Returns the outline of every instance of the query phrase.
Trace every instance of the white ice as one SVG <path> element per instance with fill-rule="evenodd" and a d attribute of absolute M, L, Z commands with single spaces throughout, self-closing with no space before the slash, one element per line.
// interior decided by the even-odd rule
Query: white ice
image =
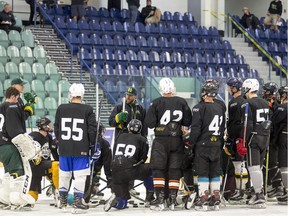
<path fill-rule="evenodd" d="M 288 215 L 288 206 L 282 206 L 277 204 L 277 202 L 267 202 L 267 209 L 251 209 L 244 205 L 231 205 L 227 204 L 227 206 L 222 208 L 218 211 L 199 212 L 193 209 L 189 210 L 184 210 L 186 209 L 180 207 L 176 207 L 175 211 L 171 211 L 167 210 L 160 212 L 151 211 L 150 209 L 140 205 L 138 208 L 133 208 L 133 206 L 128 204 L 129 208 L 122 210 L 117 210 L 113 208 L 108 212 L 104 212 L 103 205 L 101 205 L 95 208 L 90 208 L 84 215 L 88 216 L 109 215 L 113 216 L 123 215 L 142 216 L 146 215 L 150 215 L 181 216 L 255 216 L 253 215 L 260 216 L 284 216 Z M 26 211 L 6 210 L 0 209 L 0 216 L 53 216 L 65 216 L 72 215 L 71 210 L 73 209 L 70 207 L 67 208 L 66 212 L 55 207 L 49 205 L 54 203 L 54 199 L 45 196 L 46 192 L 44 191 L 40 196 L 39 194 L 39 199 L 36 203 L 34 208 L 28 211 L 27 209 Z M 144 199 L 145 198 L 144 187 L 141 185 L 135 189 L 141 193 L 140 197 Z M 111 195 L 110 190 L 104 190 L 105 195 L 104 198 L 107 199 Z M 43 186 L 47 184 L 47 180 L 43 180 Z M 3 170 L 4 169 L 0 168 L 0 175 L 3 174 Z M 105 186 L 105 184 L 101 184 L 100 189 Z M 139 183 L 137 180 L 135 184 Z M 140 201 L 135 200 L 136 203 Z"/>

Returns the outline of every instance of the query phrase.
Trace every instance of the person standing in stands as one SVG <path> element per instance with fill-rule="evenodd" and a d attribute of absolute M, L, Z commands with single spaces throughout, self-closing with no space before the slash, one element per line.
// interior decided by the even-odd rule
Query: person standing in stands
<path fill-rule="evenodd" d="M 279 0 L 272 0 L 268 9 L 267 16 L 264 20 L 264 24 L 267 25 L 271 26 L 275 29 L 273 30 L 278 30 L 278 23 L 281 19 L 282 11 L 282 2 Z"/>
<path fill-rule="evenodd" d="M 15 18 L 12 12 L 10 4 L 8 4 L 8 3 L 4 5 L 4 9 L 0 14 L 0 29 L 5 30 L 8 34 L 10 30 L 15 30 L 19 32 L 20 33 L 22 29 L 18 26 L 15 26 L 16 22 Z"/>
<path fill-rule="evenodd" d="M 159 9 L 154 6 L 152 6 L 152 2 L 151 0 L 147 0 L 146 3 L 146 7 L 143 7 L 141 12 L 141 16 L 146 24 L 151 23 L 149 24 L 155 23 L 159 23 L 161 19 L 161 13 L 160 9 Z"/>
<path fill-rule="evenodd" d="M 135 24 L 137 19 L 138 13 L 138 9 L 140 6 L 140 0 L 127 0 L 129 12 L 130 20 L 130 22 L 134 24 L 134 22 Z"/>
<path fill-rule="evenodd" d="M 71 0 L 71 16 L 72 16 L 74 21 L 77 22 L 78 18 L 83 20 L 85 19 L 84 15 L 85 17 L 85 9 L 84 4 L 88 1 L 82 0 Z"/>

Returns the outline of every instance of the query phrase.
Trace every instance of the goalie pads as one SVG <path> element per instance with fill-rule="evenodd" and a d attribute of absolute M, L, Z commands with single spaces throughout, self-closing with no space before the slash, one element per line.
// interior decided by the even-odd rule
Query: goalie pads
<path fill-rule="evenodd" d="M 6 173 L 1 177 L 0 182 L 0 203 L 7 204 L 5 205 L 10 205 L 10 200 L 9 196 L 10 192 L 10 182 L 13 178 L 8 172 Z"/>
<path fill-rule="evenodd" d="M 15 145 L 19 152 L 22 158 L 27 160 L 36 159 L 40 156 L 37 154 L 39 154 L 41 150 L 41 145 L 36 141 L 32 139 L 33 138 L 26 134 L 20 134 L 18 135 L 12 139 L 12 143 Z"/>

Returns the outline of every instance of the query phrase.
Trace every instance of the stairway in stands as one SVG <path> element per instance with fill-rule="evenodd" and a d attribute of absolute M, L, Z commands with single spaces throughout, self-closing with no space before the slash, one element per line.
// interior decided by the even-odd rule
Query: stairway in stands
<path fill-rule="evenodd" d="M 35 40 L 39 41 L 39 44 L 43 46 L 47 52 L 47 55 L 50 56 L 50 61 L 54 61 L 59 68 L 59 70 L 62 74 L 62 79 L 66 77 L 71 84 L 75 82 L 78 83 L 80 82 L 80 66 L 76 56 L 73 57 L 73 70 L 71 75 L 70 72 L 70 53 L 65 44 L 61 39 L 59 39 L 53 29 L 49 28 L 31 28 L 31 30 L 35 36 Z M 85 86 L 85 90 L 84 103 L 91 105 L 96 111 L 96 91 L 95 84 L 90 80 L 90 76 L 88 72 L 83 71 L 82 78 L 82 82 Z M 106 126 L 108 126 L 108 118 L 113 108 L 112 105 L 108 103 L 105 97 L 102 103 L 103 103 L 101 114 L 101 122 Z M 99 87 L 99 99 L 103 97 L 103 90 Z"/>
<path fill-rule="evenodd" d="M 265 84 L 265 82 L 269 82 L 269 67 L 267 62 L 266 61 L 262 61 L 262 57 L 258 56 L 258 52 L 257 50 L 255 51 L 252 46 L 248 46 L 250 45 L 244 41 L 244 38 L 239 38 L 241 37 L 234 38 L 230 37 L 228 38 L 223 38 L 223 40 L 228 40 L 231 44 L 236 53 L 244 56 L 247 63 L 248 64 L 249 64 L 251 69 L 255 69 L 258 71 L 259 75 L 263 80 Z M 280 81 L 279 77 L 276 76 L 276 72 L 275 71 L 271 71 L 271 81 L 272 81 L 276 82 L 279 86 Z"/>

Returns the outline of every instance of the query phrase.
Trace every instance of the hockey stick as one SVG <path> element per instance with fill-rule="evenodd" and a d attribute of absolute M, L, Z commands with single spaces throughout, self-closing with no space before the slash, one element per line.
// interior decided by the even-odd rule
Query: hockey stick
<path fill-rule="evenodd" d="M 269 145 L 266 152 L 266 163 L 265 178 L 265 183 L 264 187 L 265 193 L 265 198 L 267 201 L 268 196 L 267 189 L 268 185 L 268 181 L 269 165 Z"/>
<path fill-rule="evenodd" d="M 100 120 L 101 112 L 102 108 L 102 104 L 103 98 L 101 98 L 99 108 L 97 123 L 97 130 L 95 144 L 94 148 L 94 152 L 98 151 L 97 150 L 97 146 L 100 144 L 98 144 L 99 134 Z M 95 166 L 95 163 L 92 158 L 92 166 L 90 172 L 90 178 L 88 190 L 87 190 L 85 195 L 84 196 L 85 200 L 89 195 L 90 197 L 91 191 L 93 180 L 93 174 Z"/>
<path fill-rule="evenodd" d="M 245 147 L 246 141 L 247 130 L 248 118 L 249 105 L 247 102 L 245 105 L 244 127 L 243 136 L 243 147 Z M 244 159 L 242 156 L 241 163 L 240 180 L 240 187 L 239 189 L 240 195 L 243 195 L 243 188 L 242 190 L 243 184 L 242 186 L 243 182 L 243 175 L 244 163 Z"/>
<path fill-rule="evenodd" d="M 186 210 L 187 209 L 188 210 L 193 206 L 195 198 L 196 198 L 196 193 L 195 191 L 193 192 L 190 190 L 187 184 L 184 179 L 184 178 L 183 176 L 180 180 L 184 186 L 184 189 L 187 190 L 189 195 L 188 194 L 188 199 L 186 201 L 184 206 Z"/>
<path fill-rule="evenodd" d="M 223 201 L 223 204 L 226 208 L 226 201 L 224 197 L 225 190 L 227 182 L 228 175 L 228 171 L 230 163 L 230 158 L 228 155 L 228 159 L 226 167 L 226 171 L 224 179 L 224 184 L 223 182 L 222 190 L 220 194 L 220 200 Z"/>

